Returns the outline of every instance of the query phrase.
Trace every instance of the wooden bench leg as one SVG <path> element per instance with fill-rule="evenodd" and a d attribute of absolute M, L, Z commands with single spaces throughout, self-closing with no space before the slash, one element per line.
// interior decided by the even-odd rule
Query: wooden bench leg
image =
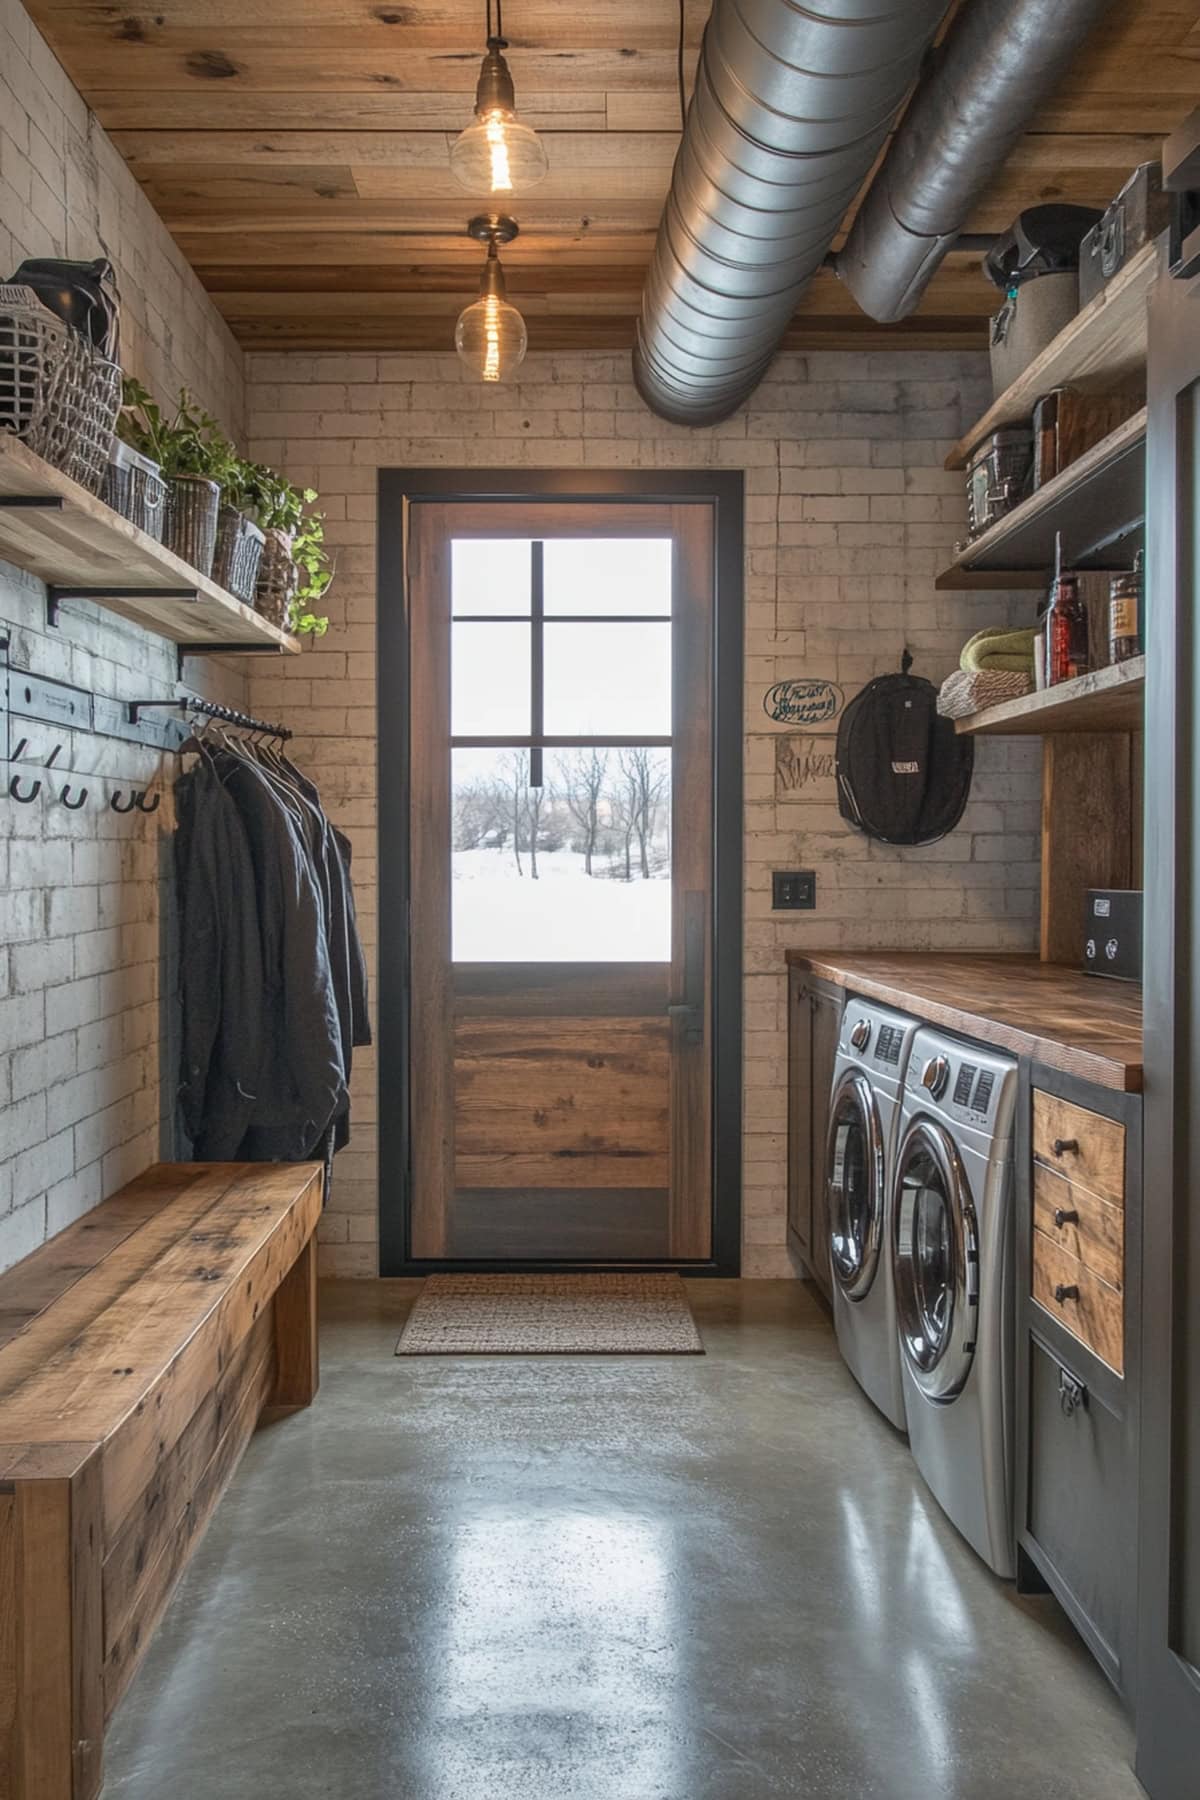
<path fill-rule="evenodd" d="M 315 1230 L 274 1297 L 275 1319 L 276 1382 L 269 1405 L 303 1408 L 313 1400 L 319 1387 L 316 1234 Z"/>
<path fill-rule="evenodd" d="M 100 1459 L 95 1455 L 67 1478 L 0 1481 L 0 1796 L 5 1800 L 92 1800 L 101 1787 L 104 1720 L 101 1584 L 102 1559 Z"/>

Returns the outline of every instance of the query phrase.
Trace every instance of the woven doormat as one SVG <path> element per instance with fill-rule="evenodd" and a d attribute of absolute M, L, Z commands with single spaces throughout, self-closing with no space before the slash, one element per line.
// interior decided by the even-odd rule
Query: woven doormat
<path fill-rule="evenodd" d="M 642 1354 L 681 1355 L 703 1354 L 703 1346 L 694 1322 L 683 1283 L 677 1275 L 446 1275 L 427 1278 L 397 1345 L 397 1355 L 443 1355 Z"/>

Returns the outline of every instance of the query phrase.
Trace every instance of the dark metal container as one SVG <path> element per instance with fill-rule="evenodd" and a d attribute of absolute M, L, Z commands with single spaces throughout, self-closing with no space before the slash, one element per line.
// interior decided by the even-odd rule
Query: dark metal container
<path fill-rule="evenodd" d="M 1158 236 L 1168 226 L 1169 200 L 1162 188 L 1161 168 L 1158 162 L 1147 162 L 1138 167 L 1106 210 L 1101 219 L 1084 237 L 1080 254 L 1080 305 L 1086 305 L 1144 244 Z"/>

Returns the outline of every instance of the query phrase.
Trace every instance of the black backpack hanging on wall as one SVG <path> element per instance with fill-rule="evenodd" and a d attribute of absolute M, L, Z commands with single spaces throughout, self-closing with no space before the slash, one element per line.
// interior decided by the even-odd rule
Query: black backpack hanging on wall
<path fill-rule="evenodd" d="M 908 672 L 912 658 L 905 652 L 902 672 L 874 678 L 843 711 L 837 734 L 837 789 L 840 814 L 868 836 L 896 845 L 930 844 L 948 834 L 961 819 L 969 794 L 973 769 L 974 739 L 957 734 L 952 722 L 936 712 L 937 689 L 929 682 Z"/>

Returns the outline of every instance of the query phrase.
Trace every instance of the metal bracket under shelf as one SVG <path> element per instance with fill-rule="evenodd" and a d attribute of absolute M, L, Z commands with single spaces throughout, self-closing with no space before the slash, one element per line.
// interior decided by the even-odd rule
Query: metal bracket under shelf
<path fill-rule="evenodd" d="M 184 661 L 189 657 L 219 655 L 281 655 L 285 653 L 282 646 L 266 643 L 194 642 L 177 646 L 177 680 L 184 681 Z"/>
<path fill-rule="evenodd" d="M 47 510 L 62 510 L 64 503 L 61 496 L 53 495 L 2 495 L 0 499 L 0 509 L 22 510 L 26 509 Z"/>
<path fill-rule="evenodd" d="M 68 600 L 102 601 L 106 599 L 174 599 L 193 604 L 198 603 L 201 595 L 195 587 L 135 587 L 122 584 L 115 585 L 67 586 L 52 583 L 47 585 L 46 620 L 48 627 L 56 628 L 59 623 L 59 610 L 62 603 Z"/>

